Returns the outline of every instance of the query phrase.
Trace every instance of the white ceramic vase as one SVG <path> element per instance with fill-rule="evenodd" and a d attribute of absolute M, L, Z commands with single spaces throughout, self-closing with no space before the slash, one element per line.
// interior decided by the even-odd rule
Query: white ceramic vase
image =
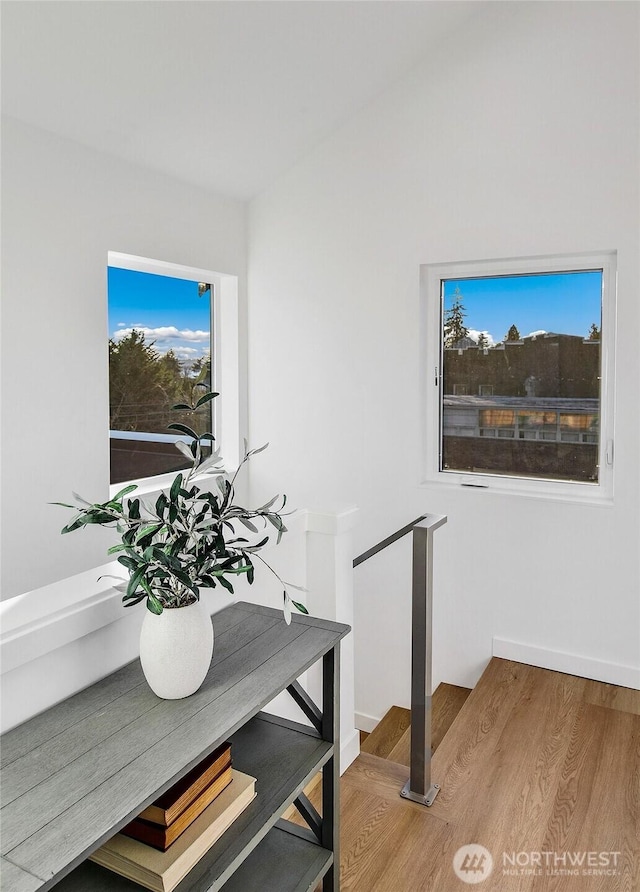
<path fill-rule="evenodd" d="M 201 601 L 178 608 L 165 608 L 159 616 L 147 610 L 142 624 L 140 640 L 140 658 L 144 674 L 150 687 L 158 697 L 165 699 L 179 699 L 189 696 L 199 689 L 210 667 L 213 651 L 214 634 L 211 619 Z"/>

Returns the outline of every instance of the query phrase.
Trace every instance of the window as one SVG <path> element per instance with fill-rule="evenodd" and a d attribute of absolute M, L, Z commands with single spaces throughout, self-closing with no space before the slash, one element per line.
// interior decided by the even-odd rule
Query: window
<path fill-rule="evenodd" d="M 596 499 L 612 497 L 613 451 L 613 374 L 615 254 L 432 265 L 422 267 L 422 306 L 426 345 L 425 479 L 533 493 Z"/>
<path fill-rule="evenodd" d="M 114 485 L 130 481 L 149 481 L 158 489 L 179 470 L 188 466 L 188 460 L 174 445 L 179 440 L 189 440 L 185 435 L 167 429 L 171 423 L 183 423 L 201 433 L 212 431 L 229 467 L 237 462 L 238 446 L 237 281 L 235 277 L 110 252 L 108 267 L 110 482 Z M 178 403 L 194 404 L 207 389 L 221 390 L 224 377 L 225 394 L 193 413 L 176 411 L 172 407 Z"/>

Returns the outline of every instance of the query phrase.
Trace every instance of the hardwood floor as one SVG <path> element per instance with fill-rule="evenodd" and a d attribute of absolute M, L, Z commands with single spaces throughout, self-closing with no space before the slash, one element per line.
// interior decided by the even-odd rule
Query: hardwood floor
<path fill-rule="evenodd" d="M 396 706 L 392 706 L 378 725 L 367 737 L 361 745 L 361 751 L 384 758 L 388 758 L 400 739 L 407 733 L 411 720 L 411 713 L 409 709 Z"/>
<path fill-rule="evenodd" d="M 341 889 L 345 892 L 460 892 L 468 886 L 453 871 L 454 853 L 473 842 L 485 847 L 493 858 L 493 871 L 487 871 L 487 861 L 458 858 L 461 875 L 470 880 L 484 877 L 477 887 L 485 892 L 638 892 L 640 885 L 640 693 L 494 658 L 438 747 L 432 762 L 432 776 L 443 788 L 430 809 L 401 799 L 398 794 L 407 777 L 407 767 L 363 752 L 342 777 Z"/>
<path fill-rule="evenodd" d="M 470 689 L 442 683 L 438 687 L 432 697 L 432 754 L 438 748 L 448 730 L 471 693 Z M 386 758 L 392 761 L 408 766 L 410 765 L 410 728 L 406 729 L 398 741 L 391 749 Z"/>

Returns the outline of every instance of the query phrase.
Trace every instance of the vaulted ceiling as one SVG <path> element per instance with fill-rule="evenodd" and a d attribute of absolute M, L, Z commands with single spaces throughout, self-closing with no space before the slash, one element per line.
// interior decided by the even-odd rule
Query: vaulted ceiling
<path fill-rule="evenodd" d="M 260 192 L 341 124 L 410 69 L 486 4 L 479 2 L 309 0 L 246 2 L 219 0 L 103 0 L 78 2 L 6 0 L 2 3 L 2 112 L 86 145 L 236 198 L 246 199 Z"/>

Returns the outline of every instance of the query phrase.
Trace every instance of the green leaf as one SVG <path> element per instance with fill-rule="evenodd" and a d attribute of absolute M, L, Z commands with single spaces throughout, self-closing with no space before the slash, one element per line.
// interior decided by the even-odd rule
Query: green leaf
<path fill-rule="evenodd" d="M 146 578 L 142 577 L 140 583 L 142 587 L 149 597 L 153 597 L 153 592 L 149 583 Z"/>
<path fill-rule="evenodd" d="M 141 562 L 139 558 L 128 555 L 122 555 L 116 560 L 128 569 L 134 571 L 137 569 Z"/>
<path fill-rule="evenodd" d="M 195 407 L 196 409 L 219 396 L 219 393 L 215 392 L 209 392 L 200 397 L 196 403 Z"/>
<path fill-rule="evenodd" d="M 77 506 L 65 503 L 59 502 L 50 502 L 47 504 L 53 505 L 60 506 L 77 510 Z"/>
<path fill-rule="evenodd" d="M 153 614 L 159 615 L 163 612 L 163 608 L 160 602 L 152 592 L 147 598 L 147 607 Z"/>
<path fill-rule="evenodd" d="M 172 575 L 187 588 L 197 594 L 197 590 L 192 581 L 186 572 L 182 570 L 172 570 Z"/>
<path fill-rule="evenodd" d="M 75 519 L 70 523 L 62 528 L 61 533 L 64 534 L 74 531 L 86 525 L 87 521 L 83 514 Z"/>
<path fill-rule="evenodd" d="M 191 428 L 185 425 L 178 423 L 173 423 L 167 426 L 169 430 L 176 430 L 196 440 L 198 439 L 198 434 Z"/>
<path fill-rule="evenodd" d="M 170 501 L 174 503 L 177 499 L 180 490 L 182 486 L 183 478 L 182 474 L 178 474 L 174 480 L 170 490 Z"/>
<path fill-rule="evenodd" d="M 124 594 L 122 598 L 123 602 L 135 599 L 136 603 L 143 599 L 146 595 L 145 593 L 141 593 L 139 591 L 129 594 Z"/>
<path fill-rule="evenodd" d="M 150 524 L 145 526 L 138 529 L 136 533 L 135 541 L 140 544 L 142 539 L 148 536 L 153 536 L 163 528 L 164 524 Z"/>
<path fill-rule="evenodd" d="M 291 599 L 291 603 L 295 606 L 298 611 L 306 615 L 310 615 L 306 607 L 302 604 Z"/>
<path fill-rule="evenodd" d="M 116 501 L 131 492 L 132 492 L 138 488 L 136 484 L 130 484 L 118 492 L 110 501 Z"/>
<path fill-rule="evenodd" d="M 126 549 L 127 545 L 122 543 L 120 543 L 109 548 L 107 552 L 107 554 L 113 554 Z"/>
<path fill-rule="evenodd" d="M 231 583 L 223 576 L 218 576 L 218 580 L 221 585 L 232 594 L 234 593 L 233 587 Z"/>
<path fill-rule="evenodd" d="M 180 570 L 180 564 L 176 558 L 165 552 L 163 550 L 160 546 L 154 545 L 152 548 L 152 554 L 154 558 L 165 566 L 174 569 Z"/>
<path fill-rule="evenodd" d="M 256 544 L 251 546 L 246 547 L 244 550 L 248 552 L 256 552 L 265 545 L 268 541 L 268 536 Z"/>
<path fill-rule="evenodd" d="M 244 565 L 236 568 L 231 568 L 224 571 L 226 573 L 230 573 L 234 575 L 240 575 L 244 573 L 248 574 L 251 568 L 248 566 Z"/>
<path fill-rule="evenodd" d="M 83 524 L 97 524 L 104 525 L 112 523 L 116 520 L 110 512 L 97 510 L 88 511 L 84 516 Z"/>
<path fill-rule="evenodd" d="M 128 501 L 128 514 L 131 519 L 140 519 L 140 500 L 137 498 Z"/>
<path fill-rule="evenodd" d="M 127 588 L 127 595 L 134 594 L 137 590 L 141 580 L 147 569 L 147 564 L 142 564 L 131 575 Z"/>
<path fill-rule="evenodd" d="M 144 593 L 134 596 L 130 596 L 131 598 L 128 603 L 124 603 L 124 607 L 130 607 L 134 605 L 139 603 L 148 596 Z M 123 603 L 126 597 L 127 596 L 123 597 Z"/>
<path fill-rule="evenodd" d="M 171 408 L 174 410 L 181 410 L 194 411 L 195 407 L 185 403 L 180 403 L 173 405 Z"/>
<path fill-rule="evenodd" d="M 161 492 L 156 502 L 156 512 L 159 518 L 162 518 L 165 509 L 168 503 L 168 501 L 164 492 Z"/>
<path fill-rule="evenodd" d="M 240 522 L 254 533 L 258 534 L 258 529 L 255 524 L 254 524 L 247 518 L 241 516 L 238 518 Z"/>

